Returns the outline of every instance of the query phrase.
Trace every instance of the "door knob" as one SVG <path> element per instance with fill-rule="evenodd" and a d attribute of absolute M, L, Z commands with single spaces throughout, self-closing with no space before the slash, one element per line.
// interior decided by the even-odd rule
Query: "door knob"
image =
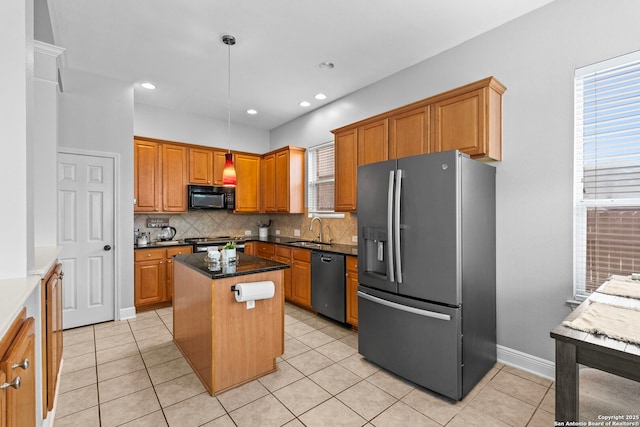
<path fill-rule="evenodd" d="M 11 387 L 16 388 L 14 389 L 19 389 L 21 385 L 21 379 L 18 375 L 12 382 L 6 382 L 0 385 L 0 390 L 5 389 Z"/>
<path fill-rule="evenodd" d="M 29 367 L 30 363 L 28 358 L 25 358 L 22 363 L 17 363 L 12 365 L 12 369 L 23 368 L 21 369 L 27 370 Z"/>
<path fill-rule="evenodd" d="M 106 245 L 102 248 L 106 251 L 107 251 L 111 250 L 111 246 L 110 245 Z"/>

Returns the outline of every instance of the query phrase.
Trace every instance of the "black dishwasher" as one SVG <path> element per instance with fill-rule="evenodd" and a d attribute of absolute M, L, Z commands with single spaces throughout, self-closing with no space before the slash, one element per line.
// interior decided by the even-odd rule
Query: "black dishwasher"
<path fill-rule="evenodd" d="M 342 323 L 346 322 L 346 316 L 345 301 L 346 297 L 345 284 L 345 260 L 344 255 L 326 252 L 311 251 L 311 298 L 312 308 L 321 314 Z"/>

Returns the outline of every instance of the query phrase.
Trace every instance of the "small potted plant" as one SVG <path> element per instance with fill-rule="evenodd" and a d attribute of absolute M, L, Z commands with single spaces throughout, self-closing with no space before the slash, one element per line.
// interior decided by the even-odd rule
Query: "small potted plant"
<path fill-rule="evenodd" d="M 222 249 L 222 257 L 224 261 L 229 262 L 234 262 L 236 259 L 236 243 L 232 241 L 231 241 L 227 243 L 226 243 L 224 247 Z"/>

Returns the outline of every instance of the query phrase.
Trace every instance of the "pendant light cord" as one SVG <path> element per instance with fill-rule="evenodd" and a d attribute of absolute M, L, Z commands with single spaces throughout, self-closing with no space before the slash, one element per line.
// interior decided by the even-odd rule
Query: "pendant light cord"
<path fill-rule="evenodd" d="M 230 153 L 231 131 L 231 57 L 230 53 L 231 47 L 231 42 L 227 43 L 228 49 L 228 97 L 227 101 L 228 111 L 228 153 Z"/>

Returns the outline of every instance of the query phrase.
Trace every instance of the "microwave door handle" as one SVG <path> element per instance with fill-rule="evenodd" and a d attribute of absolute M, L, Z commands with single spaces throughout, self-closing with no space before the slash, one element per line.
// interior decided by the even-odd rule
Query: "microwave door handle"
<path fill-rule="evenodd" d="M 394 266 L 393 235 L 393 198 L 395 170 L 391 170 L 389 173 L 388 192 L 387 197 L 387 231 L 388 261 L 388 277 L 391 282 L 395 282 Z"/>
<path fill-rule="evenodd" d="M 396 173 L 395 192 L 394 219 L 394 243 L 396 263 L 396 267 L 397 283 L 399 284 L 403 283 L 402 272 L 401 244 L 400 233 L 401 196 L 403 171 L 399 168 Z"/>

